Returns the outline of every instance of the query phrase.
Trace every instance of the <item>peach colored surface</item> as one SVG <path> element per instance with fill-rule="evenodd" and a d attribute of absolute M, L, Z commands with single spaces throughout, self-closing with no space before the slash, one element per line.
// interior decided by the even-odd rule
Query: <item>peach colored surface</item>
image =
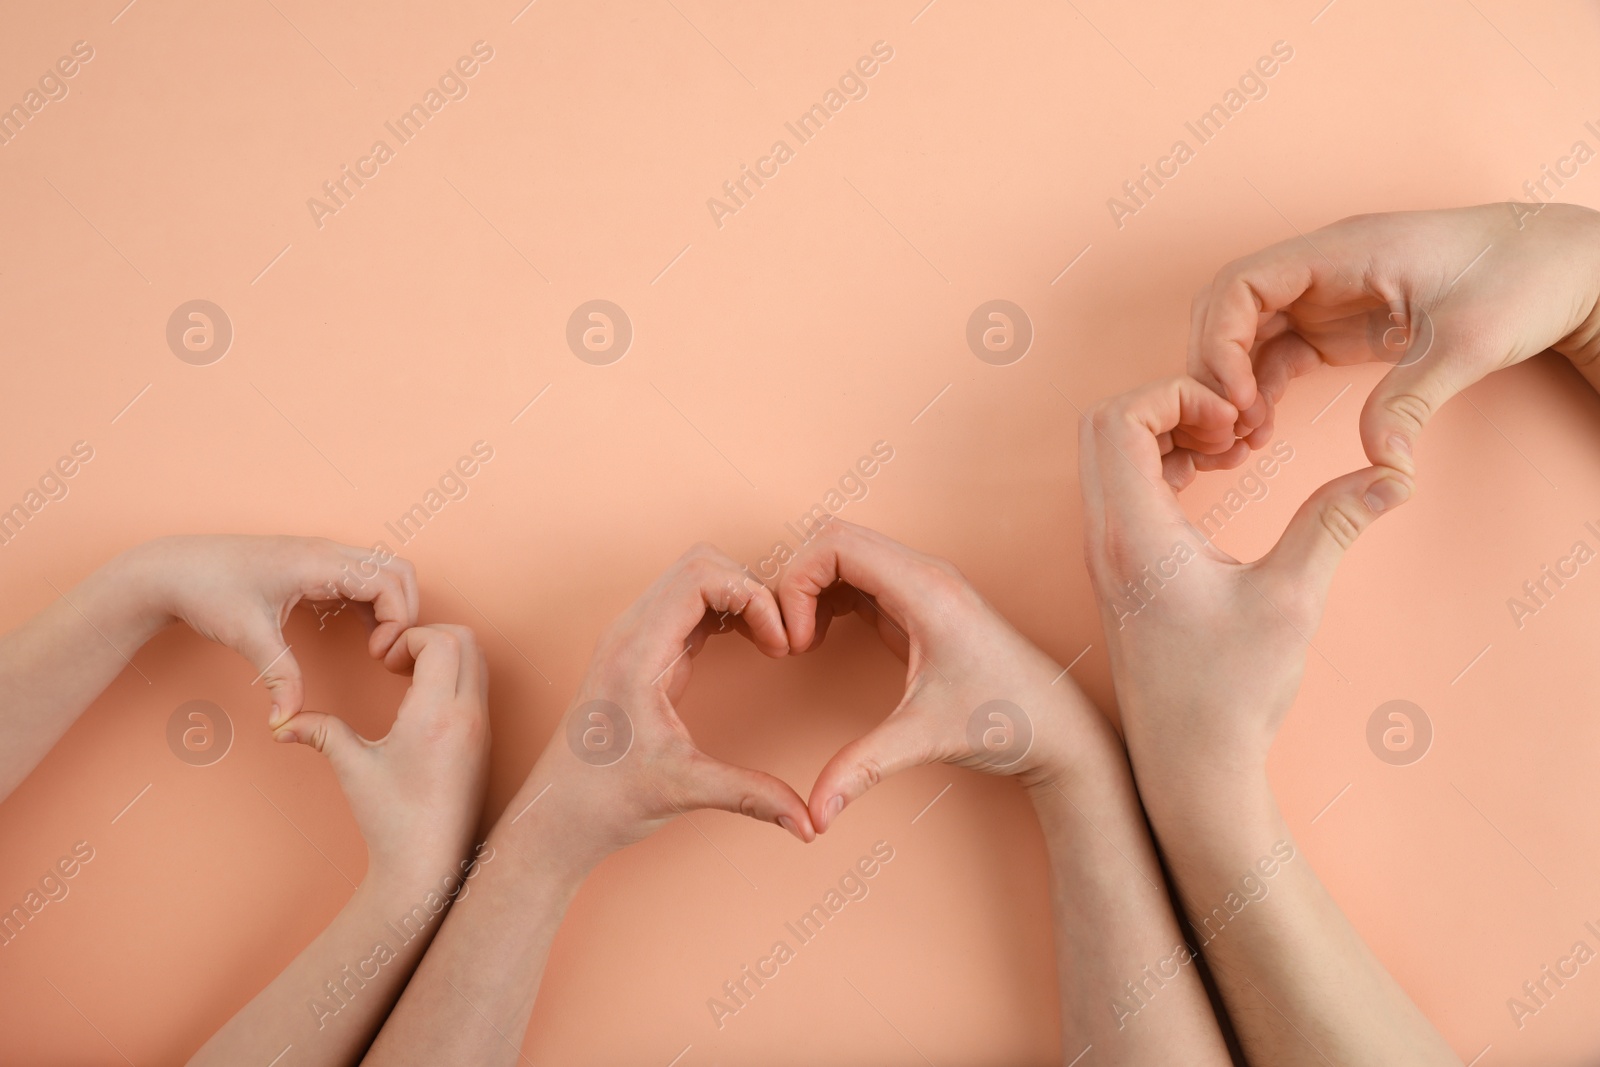
<path fill-rule="evenodd" d="M 551 734 L 599 629 L 688 544 L 706 538 L 755 566 L 878 440 L 895 455 L 843 515 L 958 562 L 983 591 L 1105 704 L 1111 684 L 1080 558 L 1074 409 L 1182 364 L 1190 294 L 1226 259 L 1351 213 L 1514 198 L 1581 140 L 1600 148 L 1599 16 L 1590 4 L 1462 0 L 1191 4 L 897 2 L 763 9 L 704 0 L 368 5 L 107 1 L 11 9 L 0 33 L 0 103 L 21 102 L 80 40 L 93 52 L 0 150 L 0 308 L 5 354 L 0 502 L 9 506 L 79 440 L 94 458 L 0 553 L 5 626 L 19 623 L 120 548 L 167 531 L 297 532 L 398 548 L 420 567 L 425 617 L 477 626 L 494 668 L 492 819 Z M 1441 414 L 1421 448 L 1421 496 L 1363 540 L 1341 573 L 1300 700 L 1273 752 L 1273 777 L 1303 848 L 1374 949 L 1463 1055 L 1486 1067 L 1590 1063 L 1600 1047 L 1600 962 L 1586 966 L 1519 1029 L 1506 1001 L 1600 928 L 1595 634 L 1600 564 L 1591 564 L 1519 629 L 1506 601 L 1600 526 L 1600 404 L 1565 367 L 1539 360 L 1476 388 Z M 525 1048 L 531 1061 L 579 1064 L 1041 1064 L 1060 1060 L 1041 836 L 1012 784 L 937 766 L 885 782 L 812 848 L 737 816 L 699 812 L 603 865 L 562 928 Z M 283 966 L 339 908 L 364 870 L 363 843 L 318 755 L 270 743 L 264 697 L 245 662 L 176 628 L 151 643 L 0 812 L 0 904 L 10 907 L 80 840 L 94 857 L 0 956 L 0 1059 L 38 1064 L 179 1062 Z M 844 626 L 817 655 L 774 665 L 735 641 L 708 650 L 683 710 L 705 749 L 782 775 L 804 794 L 828 755 L 892 706 L 900 668 L 860 626 Z M 1194 514 L 1228 505 L 1222 545 L 1259 553 L 1313 485 L 1362 464 L 1354 424 L 1371 368 L 1302 380 L 1278 420 L 1295 456 L 1250 496 L 1240 472 L 1206 477 L 1187 495 Z M 309 702 L 381 734 L 404 686 L 363 657 L 357 623 L 299 613 L 288 635 L 307 673 Z M 872 889 L 719 1031 L 705 1002 L 878 839 L 896 850 Z M 226 708 L 237 735 L 220 763 L 191 767 L 166 746 L 168 716 L 194 698 Z M 1025 358 L 1003 367 L 978 360 L 964 338 L 970 313 L 992 298 L 1020 305 L 1036 332 Z M 1434 728 L 1425 759 L 1393 767 L 1367 747 L 1367 718 L 1389 699 L 1415 701 Z M 568 349 L 568 316 L 595 298 L 624 308 L 634 336 L 621 361 L 593 366 Z M 221 361 L 194 366 L 168 348 L 168 317 L 196 298 L 223 308 L 234 334 Z M 388 528 L 479 440 L 494 458 L 403 547 Z M 1205 144 L 1187 129 L 1278 43 L 1293 53 Z M 874 51 L 892 52 L 807 142 L 786 128 Z M 470 68 L 409 141 L 388 128 L 464 58 Z M 1177 173 L 1133 212 L 1106 203 L 1157 164 Z M 1589 163 L 1558 195 L 1600 205 L 1600 163 Z M 760 165 L 768 176 L 735 204 L 722 187 Z M 322 189 L 347 167 L 368 174 L 335 202 Z"/>

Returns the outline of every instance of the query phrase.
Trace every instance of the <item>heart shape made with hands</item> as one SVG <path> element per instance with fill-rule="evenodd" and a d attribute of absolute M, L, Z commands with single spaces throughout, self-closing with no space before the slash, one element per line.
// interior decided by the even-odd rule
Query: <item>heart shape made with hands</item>
<path fill-rule="evenodd" d="M 608 785 L 636 816 L 610 827 L 616 847 L 636 839 L 673 815 L 695 807 L 715 807 L 777 823 L 805 842 L 827 829 L 843 808 L 891 773 L 924 763 L 949 762 L 990 773 L 1047 776 L 1077 735 L 1110 728 L 1072 686 L 1051 687 L 1062 670 L 1002 620 L 950 564 L 907 548 L 873 531 L 835 519 L 800 550 L 773 589 L 754 580 L 747 570 L 714 548 L 701 545 L 674 564 L 600 639 L 587 677 L 562 726 L 563 747 L 584 767 L 613 769 Z M 692 660 L 710 636 L 733 628 L 774 658 L 807 651 L 819 645 L 835 617 L 861 614 L 907 666 L 905 693 L 881 723 L 837 752 L 822 769 L 807 800 L 770 774 L 717 761 L 698 750 L 673 707 L 688 683 Z M 568 791 L 589 788 L 576 776 L 556 766 L 535 770 L 535 785 L 561 783 Z M 590 810 L 603 810 L 608 802 L 596 788 Z M 1068 714 L 1037 714 L 1066 705 Z"/>

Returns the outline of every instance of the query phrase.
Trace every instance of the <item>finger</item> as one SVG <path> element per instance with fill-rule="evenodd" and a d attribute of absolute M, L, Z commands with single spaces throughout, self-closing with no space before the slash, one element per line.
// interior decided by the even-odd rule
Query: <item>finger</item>
<path fill-rule="evenodd" d="M 677 787 L 686 808 L 710 808 L 737 813 L 781 826 L 804 843 L 815 839 L 815 831 L 805 803 L 788 784 L 769 774 L 724 763 L 697 752 L 696 758 Z"/>
<path fill-rule="evenodd" d="M 1212 454 L 1176 448 L 1162 457 L 1163 478 L 1175 492 L 1182 490 L 1192 483 L 1197 472 L 1232 469 L 1242 465 L 1249 457 L 1251 449 L 1247 442 L 1239 440 L 1226 453 Z"/>
<path fill-rule="evenodd" d="M 810 816 L 819 833 L 826 832 L 843 809 L 885 778 L 906 769 L 936 761 L 927 728 L 912 715 L 898 712 L 890 716 L 871 731 L 840 749 L 822 770 L 813 786 L 809 801 Z"/>
<path fill-rule="evenodd" d="M 1314 288 L 1334 298 L 1360 296 L 1360 269 L 1344 270 L 1305 240 L 1295 237 L 1229 264 L 1217 274 L 1203 309 L 1194 312 L 1203 316 L 1197 338 L 1190 344 L 1189 369 L 1201 382 L 1215 383 L 1237 407 L 1250 412 L 1256 400 L 1257 384 L 1251 357 L 1263 319 L 1282 310 Z M 1333 247 L 1332 254 L 1339 257 L 1342 250 Z"/>
<path fill-rule="evenodd" d="M 705 622 L 708 611 L 718 618 L 718 624 L 705 629 L 708 634 L 722 628 L 734 628 L 745 634 L 766 655 L 777 657 L 788 655 L 789 643 L 777 602 L 768 588 L 752 576 L 747 569 L 710 544 L 696 545 L 663 576 L 668 602 L 663 632 L 670 635 L 671 655 L 676 656 L 692 633 Z"/>
<path fill-rule="evenodd" d="M 1114 517 L 1121 532 L 1135 536 L 1155 533 L 1165 538 L 1165 528 L 1183 520 L 1180 507 L 1164 478 L 1166 473 L 1158 443 L 1159 436 L 1181 424 L 1206 427 L 1232 426 L 1238 414 L 1233 405 L 1191 377 L 1175 377 L 1151 383 L 1098 405 L 1091 414 L 1094 479 L 1108 522 Z"/>
<path fill-rule="evenodd" d="M 413 565 L 408 561 L 396 558 L 382 567 L 377 591 L 372 603 L 377 625 L 369 636 L 368 647 L 372 658 L 383 658 L 405 630 L 415 625 L 419 616 L 420 596 Z"/>
<path fill-rule="evenodd" d="M 1211 454 L 1221 454 L 1227 452 L 1239 438 L 1233 426 L 1203 428 L 1179 426 L 1167 433 L 1160 436 L 1169 440 L 1172 447 Z"/>
<path fill-rule="evenodd" d="M 302 710 L 304 697 L 302 672 L 291 650 L 285 642 L 275 617 L 262 612 L 247 629 L 234 649 L 250 662 L 258 673 L 255 681 L 264 684 L 272 704 L 267 724 L 274 728 Z"/>
<path fill-rule="evenodd" d="M 1411 476 L 1415 475 L 1414 446 L 1431 417 L 1451 398 L 1475 380 L 1470 371 L 1463 372 L 1461 361 L 1424 358 L 1418 362 L 1395 367 L 1382 379 L 1364 404 L 1359 421 L 1361 437 L 1366 454 L 1373 463 L 1394 468 Z"/>
<path fill-rule="evenodd" d="M 415 626 L 404 631 L 386 656 L 385 666 L 396 673 L 410 673 L 413 678 L 411 689 L 421 697 L 433 700 L 449 700 L 456 695 L 463 660 L 461 639 L 446 628 L 431 626 Z"/>
<path fill-rule="evenodd" d="M 319 591 L 330 586 L 346 599 L 371 604 L 376 625 L 368 637 L 369 654 L 376 658 L 384 658 L 400 635 L 418 620 L 420 601 L 414 566 L 408 561 L 394 556 L 380 564 L 372 551 L 335 543 L 340 566 L 337 574 L 318 574 L 315 578 Z"/>
<path fill-rule="evenodd" d="M 477 694 L 484 683 L 481 676 L 484 661 L 473 628 L 458 624 L 432 624 L 423 628 L 449 635 L 455 639 L 458 647 L 457 656 L 456 695 Z"/>
<path fill-rule="evenodd" d="M 817 638 L 818 600 L 838 582 L 848 583 L 858 594 L 869 594 L 890 623 L 904 631 L 918 595 L 918 578 L 927 576 L 934 561 L 883 535 L 834 517 L 829 519 L 810 543 L 803 547 L 785 572 L 778 586 L 778 599 L 793 651 L 797 653 L 811 648 Z"/>
<path fill-rule="evenodd" d="M 1326 592 L 1346 551 L 1379 515 L 1388 513 L 1409 498 L 1412 488 L 1409 477 L 1390 468 L 1371 467 L 1336 478 L 1320 487 L 1295 513 L 1277 544 L 1257 565 L 1261 571 L 1297 588 L 1309 584 L 1321 594 Z"/>
<path fill-rule="evenodd" d="M 291 718 L 274 731 L 274 740 L 280 743 L 297 743 L 313 748 L 328 758 L 343 787 L 346 775 L 352 767 L 355 754 L 365 747 L 366 742 L 343 720 L 331 714 L 306 711 Z"/>

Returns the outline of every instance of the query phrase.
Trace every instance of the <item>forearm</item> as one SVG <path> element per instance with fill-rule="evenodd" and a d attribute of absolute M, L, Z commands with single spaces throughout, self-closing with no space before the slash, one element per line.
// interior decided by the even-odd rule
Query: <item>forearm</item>
<path fill-rule="evenodd" d="M 573 820 L 542 796 L 530 779 L 488 837 L 495 861 L 486 865 L 464 899 L 459 900 L 363 1062 L 372 1065 L 470 1063 L 483 1066 L 516 1064 L 554 935 L 591 864 L 568 845 Z"/>
<path fill-rule="evenodd" d="M 1216 979 L 1238 1037 L 1252 1063 L 1325 1065 L 1363 1063 L 1460 1064 L 1457 1057 L 1361 940 L 1296 846 L 1262 772 L 1254 776 L 1231 773 L 1204 778 L 1192 770 L 1148 774 L 1140 767 L 1141 792 L 1201 950 Z"/>
<path fill-rule="evenodd" d="M 1173 909 L 1123 751 L 1113 738 L 1110 750 L 1091 771 L 1057 784 L 1035 785 L 1029 789 L 1047 841 L 1061 992 L 1064 1062 L 1072 1062 L 1091 1045 L 1095 1064 L 1226 1064 L 1230 1062 L 1219 1027 Z"/>
<path fill-rule="evenodd" d="M 171 620 L 156 604 L 151 579 L 132 552 L 110 561 L 0 642 L 0 800 L 9 795 L 57 742 L 76 719 L 121 672 L 144 643 Z"/>
<path fill-rule="evenodd" d="M 191 1066 L 270 1062 L 292 1047 L 294 1065 L 339 1065 L 356 1063 L 381 1025 L 439 927 L 453 887 L 461 886 L 461 868 L 440 868 L 440 880 L 367 878 L 328 927 L 268 986 L 226 1024 L 189 1060 Z"/>

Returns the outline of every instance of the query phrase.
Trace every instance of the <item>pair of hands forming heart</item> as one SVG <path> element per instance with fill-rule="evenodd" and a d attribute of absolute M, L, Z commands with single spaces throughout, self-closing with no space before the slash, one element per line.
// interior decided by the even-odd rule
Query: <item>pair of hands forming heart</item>
<path fill-rule="evenodd" d="M 1089 570 L 1105 623 L 1121 719 L 1142 803 L 1233 1020 L 1254 1061 L 1460 1063 L 1373 956 L 1304 862 L 1276 862 L 1293 856 L 1292 836 L 1266 779 L 1267 750 L 1294 699 L 1335 570 L 1345 551 L 1373 520 L 1408 499 L 1414 487 L 1416 438 L 1447 399 L 1489 374 L 1551 348 L 1570 359 L 1594 385 L 1600 374 L 1600 215 L 1575 206 L 1498 204 L 1466 209 L 1355 217 L 1225 266 L 1193 303 L 1188 376 L 1157 382 L 1100 404 L 1082 426 L 1080 457 Z M 1200 471 L 1238 467 L 1271 438 L 1274 410 L 1292 378 L 1318 367 L 1366 361 L 1393 365 L 1361 411 L 1361 438 L 1371 466 L 1331 480 L 1304 502 L 1273 549 L 1253 563 L 1232 560 L 1187 521 L 1175 497 Z M 1235 921 L 1214 902 L 1238 897 L 1239 871 L 1275 872 L 1271 912 Z"/>
<path fill-rule="evenodd" d="M 527 788 L 552 789 L 551 802 L 578 805 L 593 833 L 585 866 L 646 835 L 678 813 L 695 808 L 720 808 L 777 824 L 804 842 L 830 827 L 840 811 L 889 774 L 923 763 L 949 762 L 1017 776 L 1034 786 L 1071 773 L 1077 755 L 1105 742 L 1107 723 L 1071 685 L 1052 687 L 1061 669 L 1005 622 L 948 563 L 908 549 L 875 531 L 834 519 L 792 561 L 774 591 L 752 580 L 740 565 L 711 546 L 696 546 L 670 568 L 602 635 L 566 723 L 531 774 Z M 772 658 L 806 651 L 820 644 L 833 618 L 856 611 L 875 624 L 882 639 L 907 665 L 905 695 L 882 724 L 838 752 L 821 771 L 808 801 L 770 774 L 724 764 L 698 751 L 673 706 L 689 683 L 693 657 L 712 634 L 735 628 Z M 972 744 L 973 713 L 996 699 L 1013 705 L 1012 713 L 993 720 L 979 715 L 978 746 Z"/>
<path fill-rule="evenodd" d="M 1226 265 L 1193 302 L 1188 377 L 1155 383 L 1101 404 L 1083 431 L 1082 465 L 1090 569 L 1102 602 L 1122 703 L 1164 710 L 1124 717 L 1130 749 L 1166 764 L 1206 754 L 1235 769 L 1258 767 L 1299 685 L 1307 643 L 1317 628 L 1333 573 L 1344 551 L 1373 519 L 1404 502 L 1413 492 L 1415 442 L 1430 417 L 1451 397 L 1488 374 L 1552 348 L 1585 368 L 1600 352 L 1600 217 L 1588 209 L 1551 204 L 1540 210 L 1497 204 L 1466 209 L 1357 216 Z M 1372 466 L 1332 480 L 1306 501 L 1272 551 L 1253 563 L 1234 562 L 1185 521 L 1175 496 L 1200 471 L 1238 467 L 1271 438 L 1274 412 L 1291 379 L 1317 367 L 1366 361 L 1393 365 L 1362 408 L 1361 437 Z M 1148 613 L 1126 591 L 1154 561 L 1167 561 L 1182 544 L 1184 577 L 1161 589 Z M 1205 693 L 1262 710 L 1246 722 L 1231 708 L 1209 707 Z"/>

